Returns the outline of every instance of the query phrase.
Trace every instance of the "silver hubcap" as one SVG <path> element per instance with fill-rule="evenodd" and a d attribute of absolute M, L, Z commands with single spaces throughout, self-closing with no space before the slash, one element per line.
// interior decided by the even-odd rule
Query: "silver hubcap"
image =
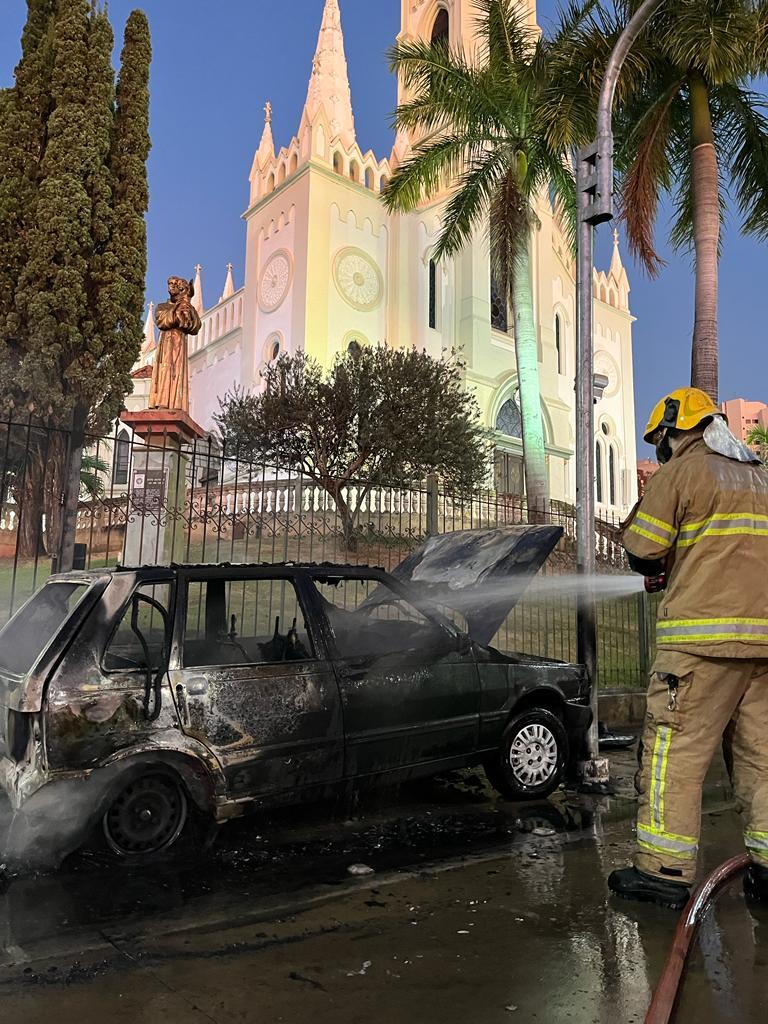
<path fill-rule="evenodd" d="M 539 724 L 532 724 L 524 727 L 515 735 L 510 748 L 509 757 L 509 765 L 517 781 L 526 786 L 533 787 L 546 783 L 556 771 L 558 758 L 557 742 L 554 735 L 546 726 Z"/>

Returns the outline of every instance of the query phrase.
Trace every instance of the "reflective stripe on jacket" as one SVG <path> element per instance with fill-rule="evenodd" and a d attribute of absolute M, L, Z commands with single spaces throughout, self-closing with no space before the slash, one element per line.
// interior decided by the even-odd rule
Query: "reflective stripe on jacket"
<path fill-rule="evenodd" d="M 756 463 L 741 463 L 710 451 L 699 434 L 687 438 L 668 463 L 662 466 L 648 482 L 646 492 L 623 527 L 622 540 L 626 550 L 642 560 L 665 559 L 668 582 L 659 611 L 657 626 L 658 649 L 678 650 L 702 656 L 768 658 L 768 469 Z"/>

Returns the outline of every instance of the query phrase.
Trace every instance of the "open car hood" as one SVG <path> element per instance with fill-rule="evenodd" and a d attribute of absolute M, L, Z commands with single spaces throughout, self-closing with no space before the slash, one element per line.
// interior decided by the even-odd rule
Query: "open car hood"
<path fill-rule="evenodd" d="M 488 644 L 563 535 L 563 527 L 543 525 L 522 525 L 450 533 L 432 537 L 391 572 L 394 577 L 408 584 L 431 603 L 458 611 L 465 617 L 471 638 L 482 644 Z"/>

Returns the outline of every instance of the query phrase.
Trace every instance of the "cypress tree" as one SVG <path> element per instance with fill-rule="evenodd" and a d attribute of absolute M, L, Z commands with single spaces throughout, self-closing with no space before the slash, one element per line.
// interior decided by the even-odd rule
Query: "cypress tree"
<path fill-rule="evenodd" d="M 15 291 L 28 255 L 27 239 L 36 219 L 37 191 L 47 131 L 47 121 L 51 111 L 52 21 L 55 0 L 28 0 L 28 14 L 22 37 L 22 56 L 15 72 L 15 87 L 3 91 L 0 100 L 0 353 L 0 393 L 7 401 L 20 396 L 15 376 L 20 356 L 18 334 L 19 327 L 15 306 Z"/>
<path fill-rule="evenodd" d="M 72 427 L 72 448 L 81 448 L 87 423 L 100 426 L 115 415 L 131 385 L 129 371 L 140 352 L 146 251 L 145 215 L 148 204 L 146 161 L 149 150 L 148 117 L 148 84 L 151 50 L 147 18 L 135 11 L 128 20 L 117 96 L 112 63 L 113 34 L 106 12 L 93 0 L 28 0 L 28 16 L 14 88 L 0 96 L 0 401 L 27 404 L 59 426 Z M 16 476 L 24 491 L 29 509 L 43 501 L 54 540 L 59 519 L 58 501 L 64 474 L 64 450 L 47 449 L 45 460 L 30 451 L 25 472 Z M 29 512 L 26 537 L 20 539 L 22 554 L 32 554 L 40 515 Z"/>
<path fill-rule="evenodd" d="M 11 298 L 0 309 L 0 344 L 5 348 L 5 379 L 0 379 L 0 391 L 19 396 L 43 415 L 49 410 L 61 425 L 103 422 L 115 415 L 131 385 L 130 370 L 140 352 L 146 266 L 147 157 L 149 152 L 149 71 L 151 48 L 148 23 L 142 12 L 133 12 L 127 22 L 117 93 L 111 61 L 114 38 L 107 14 L 92 0 L 28 0 L 29 14 L 23 42 L 23 54 L 10 100 L 0 101 L 0 169 L 11 168 L 0 191 L 0 293 Z"/>
<path fill-rule="evenodd" d="M 116 96 L 117 101 L 109 160 L 112 185 L 112 236 L 104 258 L 106 275 L 109 281 L 100 293 L 98 313 L 104 334 L 111 337 L 108 353 L 111 394 L 107 399 L 111 414 L 131 387 L 130 370 L 138 357 L 143 337 L 144 290 L 147 265 L 145 216 L 148 209 L 149 193 L 146 165 L 151 146 L 149 131 L 149 78 L 151 59 L 151 43 L 149 26 L 143 11 L 133 11 L 126 24 Z"/>

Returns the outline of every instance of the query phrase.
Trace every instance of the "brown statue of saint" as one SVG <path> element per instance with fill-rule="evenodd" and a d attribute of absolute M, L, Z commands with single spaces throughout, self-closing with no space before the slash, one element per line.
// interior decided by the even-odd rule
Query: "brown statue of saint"
<path fill-rule="evenodd" d="M 194 295 L 193 283 L 183 278 L 173 276 L 168 279 L 169 301 L 158 306 L 155 315 L 156 323 L 161 333 L 152 375 L 149 403 L 149 409 L 165 409 L 189 412 L 189 385 L 187 335 L 198 335 L 201 328 L 201 320 L 191 301 Z"/>

